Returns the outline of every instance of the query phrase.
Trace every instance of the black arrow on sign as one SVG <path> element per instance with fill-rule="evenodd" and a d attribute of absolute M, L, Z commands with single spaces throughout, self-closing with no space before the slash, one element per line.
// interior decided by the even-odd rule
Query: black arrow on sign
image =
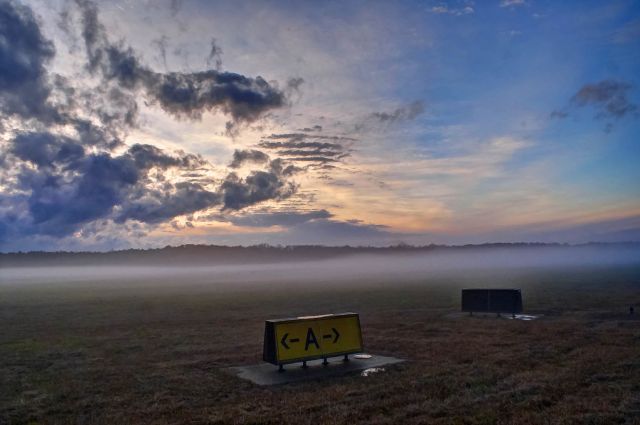
<path fill-rule="evenodd" d="M 281 344 L 287 349 L 289 349 L 290 348 L 288 344 L 287 343 L 287 338 L 289 334 L 287 333 L 285 333 L 282 338 L 281 340 Z M 299 338 L 293 338 L 288 341 L 291 343 L 298 342 L 300 341 Z"/>
<path fill-rule="evenodd" d="M 334 328 L 332 328 L 333 334 L 325 334 L 322 336 L 324 340 L 325 339 L 331 339 L 333 336 L 333 343 L 335 344 L 338 340 L 340 336 L 339 332 Z"/>
<path fill-rule="evenodd" d="M 333 336 L 333 343 L 335 344 L 338 340 L 340 336 L 339 332 L 334 328 L 332 328 L 333 334 L 325 334 L 322 336 L 324 340 L 325 339 L 331 339 Z"/>

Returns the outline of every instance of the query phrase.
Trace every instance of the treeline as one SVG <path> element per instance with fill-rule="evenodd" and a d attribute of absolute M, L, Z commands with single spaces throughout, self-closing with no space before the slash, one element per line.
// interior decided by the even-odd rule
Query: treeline
<path fill-rule="evenodd" d="M 404 244 L 386 247 L 356 247 L 346 246 L 336 247 L 309 245 L 293 246 L 272 246 L 268 245 L 242 246 L 193 245 L 171 246 L 154 249 L 132 249 L 104 252 L 32 252 L 0 253 L 0 267 L 68 266 L 81 265 L 152 265 L 156 266 L 215 265 L 320 260 L 359 254 L 401 254 L 425 252 L 507 248 L 514 249 L 561 247 L 572 249 L 583 247 L 621 247 L 625 246 L 640 248 L 640 243 L 619 243 L 615 244 L 597 243 L 578 245 L 538 243 L 493 243 L 489 244 L 451 246 L 445 245 L 436 245 L 414 246 Z"/>

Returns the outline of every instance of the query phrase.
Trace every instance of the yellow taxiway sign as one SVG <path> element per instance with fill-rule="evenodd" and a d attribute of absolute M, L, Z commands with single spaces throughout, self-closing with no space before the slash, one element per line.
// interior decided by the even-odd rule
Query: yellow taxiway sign
<path fill-rule="evenodd" d="M 363 348 L 359 317 L 357 313 L 343 313 L 318 316 L 302 317 L 286 319 L 268 320 L 265 324 L 265 334 L 263 358 L 267 362 L 279 365 L 296 362 L 337 356 L 361 352 Z"/>

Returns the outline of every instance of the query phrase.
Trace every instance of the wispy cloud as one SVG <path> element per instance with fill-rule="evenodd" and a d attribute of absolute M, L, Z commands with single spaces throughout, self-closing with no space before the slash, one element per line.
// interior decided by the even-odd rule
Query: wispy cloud
<path fill-rule="evenodd" d="M 441 3 L 438 5 L 430 8 L 430 12 L 436 14 L 447 14 L 457 16 L 471 15 L 475 12 L 472 1 L 466 1 L 461 5 L 456 7 L 452 7 L 445 3 Z"/>
<path fill-rule="evenodd" d="M 500 5 L 500 7 L 504 8 L 509 7 L 518 7 L 526 5 L 528 3 L 524 0 L 501 0 Z"/>
<path fill-rule="evenodd" d="M 550 116 L 553 118 L 563 119 L 569 116 L 572 111 L 581 108 L 589 106 L 593 107 L 597 112 L 595 119 L 618 120 L 628 116 L 637 116 L 638 106 L 629 99 L 629 94 L 633 87 L 633 85 L 627 82 L 615 80 L 603 80 L 596 83 L 588 83 L 583 86 L 571 97 L 569 105 L 565 109 L 553 111 Z M 611 130 L 613 124 L 609 121 L 606 128 L 607 132 Z"/>

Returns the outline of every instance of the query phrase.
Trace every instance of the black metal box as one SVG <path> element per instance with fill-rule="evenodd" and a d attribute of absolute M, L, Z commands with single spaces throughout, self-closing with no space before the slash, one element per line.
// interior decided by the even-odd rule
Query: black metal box
<path fill-rule="evenodd" d="M 522 313 L 523 306 L 522 301 L 522 297 L 520 289 L 462 289 L 461 308 L 463 312 L 498 313 L 504 313 L 515 314 Z"/>

